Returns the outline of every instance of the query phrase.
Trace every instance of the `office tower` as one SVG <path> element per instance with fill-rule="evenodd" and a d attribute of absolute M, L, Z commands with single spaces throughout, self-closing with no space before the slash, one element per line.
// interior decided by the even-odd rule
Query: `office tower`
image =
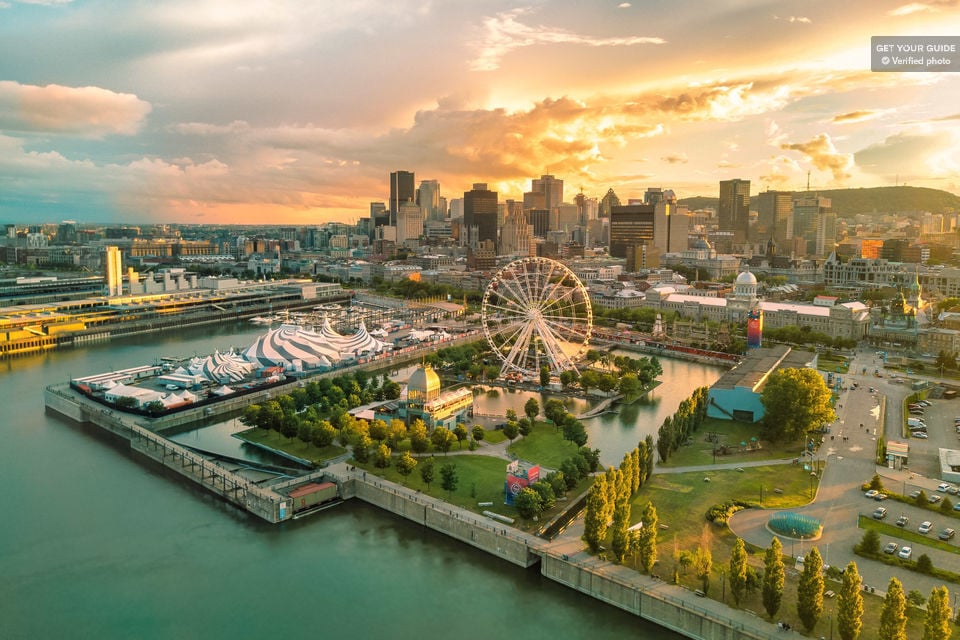
<path fill-rule="evenodd" d="M 535 247 L 533 240 L 533 228 L 527 221 L 527 215 L 518 206 L 509 211 L 501 232 L 501 255 L 530 256 Z"/>
<path fill-rule="evenodd" d="M 615 193 L 611 187 L 601 200 L 599 208 L 599 218 L 610 218 L 612 207 L 617 206 L 621 206 L 621 202 Z"/>
<path fill-rule="evenodd" d="M 543 208 L 553 211 L 563 203 L 563 180 L 557 179 L 552 175 L 542 175 L 540 179 L 532 179 L 531 192 L 544 194 L 544 201 Z"/>
<path fill-rule="evenodd" d="M 529 192 L 524 192 L 523 197 L 523 209 L 527 211 L 535 209 L 540 210 L 546 210 L 546 197 L 544 193 L 538 191 L 536 192 L 533 191 Z"/>
<path fill-rule="evenodd" d="M 441 195 L 438 199 L 438 207 L 439 211 L 438 213 L 440 221 L 445 221 L 448 217 L 448 203 L 446 198 Z"/>
<path fill-rule="evenodd" d="M 425 219 L 431 221 L 442 221 L 445 213 L 441 208 L 440 186 L 438 180 L 423 180 L 420 184 L 417 194 L 417 203 L 423 210 Z"/>
<path fill-rule="evenodd" d="M 390 173 L 390 199 L 389 203 L 390 221 L 391 226 L 396 224 L 396 219 L 400 204 L 404 202 L 415 202 L 415 177 L 413 172 L 400 170 Z"/>
<path fill-rule="evenodd" d="M 423 235 L 424 225 L 424 215 L 421 207 L 411 202 L 401 203 L 397 216 L 397 225 L 396 240 L 397 244 L 403 244 L 404 242 L 417 239 Z"/>
<path fill-rule="evenodd" d="M 390 214 L 384 202 L 370 202 L 370 220 L 371 218 L 373 228 L 380 226 L 388 226 L 390 222 Z"/>
<path fill-rule="evenodd" d="M 590 221 L 595 220 L 598 216 L 599 204 L 597 198 L 588 198 L 582 193 L 580 193 L 573 199 L 578 209 L 578 224 L 586 228 Z"/>
<path fill-rule="evenodd" d="M 613 206 L 610 212 L 610 255 L 614 257 L 625 258 L 637 247 L 654 244 L 654 205 L 639 205 Z"/>
<path fill-rule="evenodd" d="M 529 224 L 532 226 L 534 237 L 545 238 L 550 228 L 550 212 L 545 209 L 536 209 L 526 210 Z"/>
<path fill-rule="evenodd" d="M 788 245 L 787 241 L 793 237 L 793 192 L 768 190 L 758 194 L 757 209 L 758 215 L 756 241 L 765 242 L 772 238 L 777 246 L 784 247 Z"/>
<path fill-rule="evenodd" d="M 818 217 L 815 251 L 817 257 L 825 257 L 834 251 L 836 244 L 836 214 L 831 211 L 824 211 Z"/>
<path fill-rule="evenodd" d="M 572 230 L 579 225 L 579 209 L 576 204 L 565 203 L 560 205 L 553 210 L 553 215 L 557 223 L 551 225 L 551 230 L 559 230 L 568 231 Z"/>
<path fill-rule="evenodd" d="M 115 246 L 107 246 L 105 253 L 105 274 L 107 293 L 108 297 L 118 296 L 122 295 L 123 278 L 122 263 L 122 256 L 119 248 Z"/>
<path fill-rule="evenodd" d="M 478 247 L 481 242 L 489 240 L 496 246 L 497 240 L 497 227 L 498 193 L 488 189 L 486 183 L 475 183 L 472 190 L 464 193 L 463 202 L 463 211 L 464 225 L 467 232 L 467 245 L 474 248 Z"/>
<path fill-rule="evenodd" d="M 807 253 L 812 251 L 817 252 L 818 240 L 818 230 L 821 223 L 820 219 L 823 215 L 832 211 L 832 202 L 830 198 L 821 197 L 811 193 L 796 195 L 793 201 L 793 236 L 805 240 Z M 835 219 L 832 230 L 834 237 L 828 241 L 831 246 L 835 239 Z"/>
<path fill-rule="evenodd" d="M 463 219 L 463 198 L 455 198 L 449 201 L 449 217 L 451 220 L 456 219 Z"/>
<path fill-rule="evenodd" d="M 750 180 L 734 179 L 719 182 L 720 188 L 718 214 L 719 232 L 733 232 L 733 242 L 735 246 L 741 245 L 748 240 L 750 193 Z"/>
<path fill-rule="evenodd" d="M 658 187 L 652 187 L 647 189 L 644 195 L 643 202 L 645 204 L 655 205 L 663 199 L 664 195 L 663 189 Z"/>
<path fill-rule="evenodd" d="M 687 250 L 690 218 L 686 205 L 676 205 L 676 196 L 672 190 L 659 191 L 655 203 L 646 204 L 654 207 L 654 245 L 661 254 L 672 252 L 674 253 Z"/>

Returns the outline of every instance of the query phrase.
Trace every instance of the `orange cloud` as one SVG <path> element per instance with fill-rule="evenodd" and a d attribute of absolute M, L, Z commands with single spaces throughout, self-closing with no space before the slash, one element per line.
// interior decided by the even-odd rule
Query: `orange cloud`
<path fill-rule="evenodd" d="M 885 114 L 886 110 L 858 110 L 836 115 L 830 121 L 835 124 L 844 124 L 857 123 L 870 120 L 875 119 Z"/>
<path fill-rule="evenodd" d="M 828 134 L 819 134 L 809 141 L 800 143 L 785 143 L 780 145 L 781 149 L 797 151 L 807 157 L 817 169 L 831 171 L 835 181 L 841 182 L 850 177 L 849 171 L 853 164 L 853 158 L 852 154 L 839 153 L 834 146 Z"/>
<path fill-rule="evenodd" d="M 60 133 L 91 137 L 100 137 L 111 134 L 131 135 L 137 132 L 151 108 L 150 104 L 131 94 L 118 93 L 98 87 L 67 87 L 53 84 L 44 86 L 26 85 L 11 81 L 0 81 L 0 128 L 14 131 Z"/>

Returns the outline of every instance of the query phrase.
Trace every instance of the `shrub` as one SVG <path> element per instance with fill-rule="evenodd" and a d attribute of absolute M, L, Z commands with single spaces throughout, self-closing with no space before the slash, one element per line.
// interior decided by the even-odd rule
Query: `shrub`
<path fill-rule="evenodd" d="M 926 574 L 932 574 L 934 567 L 932 561 L 927 554 L 921 554 L 917 560 L 916 567 L 917 571 Z"/>
<path fill-rule="evenodd" d="M 711 507 L 707 512 L 706 517 L 708 521 L 721 525 L 726 525 L 729 519 L 732 515 L 740 510 L 753 507 L 751 503 L 740 500 L 732 499 L 723 503 L 717 504 Z"/>

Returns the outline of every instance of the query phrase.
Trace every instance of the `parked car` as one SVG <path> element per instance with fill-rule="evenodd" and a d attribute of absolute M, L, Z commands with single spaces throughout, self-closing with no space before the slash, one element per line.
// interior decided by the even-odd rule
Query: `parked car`
<path fill-rule="evenodd" d="M 953 510 L 956 511 L 960 512 L 960 501 L 959 501 L 953 506 Z"/>
<path fill-rule="evenodd" d="M 946 482 L 942 483 L 937 486 L 936 491 L 945 493 L 949 487 L 950 485 Z"/>
<path fill-rule="evenodd" d="M 911 434 L 912 437 L 922 439 L 928 439 L 928 434 L 923 431 L 912 431 Z"/>
<path fill-rule="evenodd" d="M 909 523 L 909 519 L 906 515 L 901 515 L 895 523 L 897 526 L 904 527 Z"/>
<path fill-rule="evenodd" d="M 871 499 L 875 498 L 876 495 L 878 495 L 879 491 L 872 489 L 866 491 L 865 494 L 864 494 L 866 498 Z"/>
<path fill-rule="evenodd" d="M 918 490 L 913 490 L 909 495 L 910 499 L 915 499 L 919 497 L 922 491 Z"/>
<path fill-rule="evenodd" d="M 932 523 L 929 521 L 925 521 L 920 524 L 918 528 L 918 532 L 922 534 L 926 534 L 930 532 L 932 528 Z"/>
<path fill-rule="evenodd" d="M 872 517 L 879 520 L 886 518 L 887 514 L 887 509 L 883 507 L 879 507 L 873 512 Z"/>
<path fill-rule="evenodd" d="M 928 497 L 928 502 L 932 504 L 936 504 L 942 501 L 942 496 L 934 494 Z"/>
<path fill-rule="evenodd" d="M 898 556 L 902 559 L 910 559 L 912 555 L 912 547 L 904 546 L 899 550 Z"/>
<path fill-rule="evenodd" d="M 892 554 L 896 553 L 900 546 L 895 542 L 889 542 L 883 547 L 883 552 L 887 554 Z"/>
<path fill-rule="evenodd" d="M 951 528 L 944 528 L 937 537 L 941 540 L 948 540 L 952 539 L 955 535 L 955 530 Z"/>
<path fill-rule="evenodd" d="M 884 493 L 877 493 L 877 495 L 873 497 L 875 501 L 882 501 L 887 499 L 889 497 Z"/>

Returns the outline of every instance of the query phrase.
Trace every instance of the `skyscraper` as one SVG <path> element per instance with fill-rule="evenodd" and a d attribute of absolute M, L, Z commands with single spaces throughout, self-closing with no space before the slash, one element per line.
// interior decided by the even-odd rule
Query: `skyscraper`
<path fill-rule="evenodd" d="M 497 239 L 497 233 L 498 193 L 488 189 L 486 183 L 475 183 L 472 190 L 464 193 L 463 204 L 463 213 L 464 225 L 467 232 L 467 245 L 475 248 L 484 240 L 492 241 L 496 247 Z"/>
<path fill-rule="evenodd" d="M 108 297 L 118 296 L 122 295 L 123 283 L 122 261 L 120 249 L 115 246 L 106 246 L 104 262 L 106 271 L 105 276 L 107 292 Z"/>
<path fill-rule="evenodd" d="M 601 200 L 599 210 L 599 218 L 610 218 L 612 207 L 617 206 L 621 206 L 621 201 L 615 193 L 611 187 Z"/>
<path fill-rule="evenodd" d="M 657 190 L 657 196 L 652 203 L 654 212 L 654 245 L 661 254 L 684 251 L 688 248 L 688 237 L 690 222 L 688 208 L 684 205 L 677 205 L 675 193 L 669 189 L 665 191 Z"/>
<path fill-rule="evenodd" d="M 818 196 L 812 193 L 803 193 L 796 196 L 793 202 L 793 235 L 805 240 L 807 248 L 806 252 L 820 254 L 824 244 L 830 244 L 831 250 L 835 239 L 835 218 L 831 218 L 829 229 L 821 227 L 823 215 L 832 212 L 832 199 Z M 831 236 L 828 241 L 826 236 Z"/>
<path fill-rule="evenodd" d="M 734 179 L 720 182 L 718 216 L 719 232 L 732 232 L 734 245 L 742 245 L 748 238 L 750 195 L 750 180 Z"/>
<path fill-rule="evenodd" d="M 772 238 L 777 246 L 783 247 L 787 246 L 787 242 L 793 235 L 793 192 L 768 190 L 758 194 L 757 210 L 758 214 L 756 241 L 764 242 Z"/>
<path fill-rule="evenodd" d="M 417 202 L 424 212 L 425 219 L 429 221 L 443 221 L 445 214 L 441 209 L 440 198 L 440 186 L 438 180 L 423 180 L 420 184 L 417 194 Z"/>
<path fill-rule="evenodd" d="M 390 221 L 390 225 L 396 225 L 397 214 L 399 210 L 399 205 L 404 202 L 415 202 L 416 195 L 415 190 L 415 176 L 413 172 L 399 170 L 390 173 L 390 199 L 389 203 Z"/>
<path fill-rule="evenodd" d="M 638 247 L 653 246 L 654 242 L 654 206 L 642 204 L 638 205 L 612 206 L 610 214 L 610 256 L 628 259 L 629 254 L 635 253 Z"/>
<path fill-rule="evenodd" d="M 563 201 L 563 179 L 557 179 L 552 175 L 542 175 L 540 179 L 532 179 L 531 192 L 544 194 L 544 208 L 552 211 L 558 207 Z"/>

